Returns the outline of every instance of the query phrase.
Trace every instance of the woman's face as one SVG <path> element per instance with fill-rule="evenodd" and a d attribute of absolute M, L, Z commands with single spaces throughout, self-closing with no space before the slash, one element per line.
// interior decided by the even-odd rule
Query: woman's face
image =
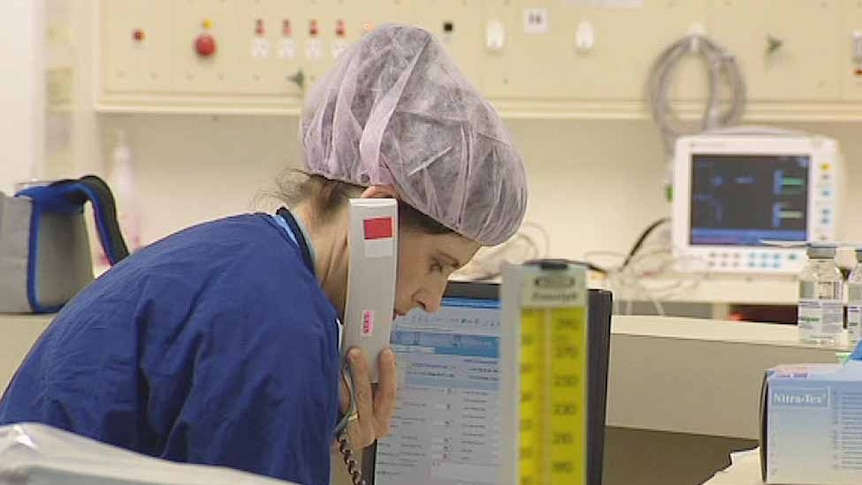
<path fill-rule="evenodd" d="M 450 275 L 456 270 L 466 264 L 473 257 L 480 247 L 479 243 L 454 233 L 444 234 L 430 234 L 419 230 L 402 227 L 399 233 L 399 254 L 395 304 L 395 316 L 403 315 L 418 307 L 430 312 L 438 310 Z"/>
<path fill-rule="evenodd" d="M 449 276 L 455 271 L 470 261 L 481 245 L 477 242 L 455 233 L 433 234 L 400 225 L 398 239 L 398 265 L 394 315 L 401 316 L 418 307 L 430 312 L 439 309 Z M 360 196 L 364 198 L 383 197 L 398 198 L 397 191 L 392 185 L 367 187 Z"/>

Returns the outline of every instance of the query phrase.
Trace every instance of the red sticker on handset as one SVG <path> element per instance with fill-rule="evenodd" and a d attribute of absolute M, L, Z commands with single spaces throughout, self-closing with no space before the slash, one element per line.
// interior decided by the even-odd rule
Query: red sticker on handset
<path fill-rule="evenodd" d="M 364 220 L 364 236 L 365 240 L 370 240 L 392 238 L 393 236 L 393 222 L 391 217 L 383 217 Z"/>
<path fill-rule="evenodd" d="M 362 324 L 361 335 L 365 337 L 369 337 L 373 334 L 374 324 L 374 311 L 370 310 L 363 311 Z"/>

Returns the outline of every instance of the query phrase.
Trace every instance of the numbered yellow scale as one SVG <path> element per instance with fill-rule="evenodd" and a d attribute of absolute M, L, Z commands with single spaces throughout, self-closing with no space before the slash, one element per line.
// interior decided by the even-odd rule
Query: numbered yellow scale
<path fill-rule="evenodd" d="M 502 344 L 504 367 L 501 383 L 504 395 L 502 434 L 504 438 L 501 483 L 515 485 L 587 485 L 587 401 L 588 355 L 586 270 L 582 266 L 562 261 L 542 261 L 532 264 L 508 267 L 504 273 L 503 301 L 504 339 Z"/>

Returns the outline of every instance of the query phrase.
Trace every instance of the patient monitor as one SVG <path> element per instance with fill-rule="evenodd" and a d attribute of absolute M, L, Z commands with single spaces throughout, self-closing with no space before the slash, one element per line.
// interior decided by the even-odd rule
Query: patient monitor
<path fill-rule="evenodd" d="M 694 258 L 705 264 L 687 266 L 722 273 L 794 274 L 800 272 L 805 262 L 804 243 L 789 247 L 769 243 L 774 241 L 802 243 L 809 241 L 836 241 L 840 210 L 842 160 L 835 140 L 796 132 L 751 128 L 737 128 L 679 138 L 675 149 L 672 219 L 674 253 L 681 261 L 679 267 L 686 268 L 685 260 Z"/>

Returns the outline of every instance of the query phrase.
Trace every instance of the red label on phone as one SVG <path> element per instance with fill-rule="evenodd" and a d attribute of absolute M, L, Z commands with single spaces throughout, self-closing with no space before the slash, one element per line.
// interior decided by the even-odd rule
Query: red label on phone
<path fill-rule="evenodd" d="M 364 220 L 364 234 L 365 240 L 370 240 L 392 238 L 393 236 L 393 222 L 391 217 L 383 217 Z"/>

